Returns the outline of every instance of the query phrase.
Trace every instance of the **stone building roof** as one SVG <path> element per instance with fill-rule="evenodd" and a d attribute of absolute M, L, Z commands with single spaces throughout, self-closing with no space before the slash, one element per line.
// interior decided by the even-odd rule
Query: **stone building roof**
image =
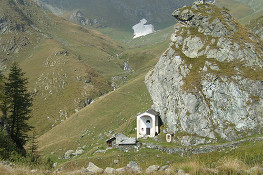
<path fill-rule="evenodd" d="M 119 145 L 131 145 L 136 144 L 136 138 L 132 137 L 128 137 L 122 134 L 118 134 L 117 136 L 116 134 L 116 144 Z"/>
<path fill-rule="evenodd" d="M 135 137 L 128 137 L 123 134 L 119 133 L 121 134 L 117 134 L 116 136 L 109 138 L 111 139 L 106 140 L 107 143 L 112 141 L 116 140 L 116 144 L 119 145 L 132 145 L 136 144 L 136 140 L 137 141 Z"/>

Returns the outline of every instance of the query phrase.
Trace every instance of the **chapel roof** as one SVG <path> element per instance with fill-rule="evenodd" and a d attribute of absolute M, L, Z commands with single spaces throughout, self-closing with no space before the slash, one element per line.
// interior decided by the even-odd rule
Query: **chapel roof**
<path fill-rule="evenodd" d="M 156 111 L 152 109 L 147 110 L 146 112 L 156 116 L 159 116 L 159 112 Z"/>

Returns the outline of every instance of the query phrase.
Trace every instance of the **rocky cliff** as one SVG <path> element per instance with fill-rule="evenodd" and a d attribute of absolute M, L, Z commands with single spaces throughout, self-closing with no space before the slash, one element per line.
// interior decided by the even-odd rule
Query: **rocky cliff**
<path fill-rule="evenodd" d="M 71 15 L 70 14 L 69 21 L 70 21 L 77 24 L 85 26 L 86 25 L 91 25 L 91 21 L 87 18 L 86 18 L 82 12 L 79 10 L 74 11 Z"/>
<path fill-rule="evenodd" d="M 182 8 L 175 11 L 173 15 L 179 23 L 175 27 L 175 31 L 171 37 L 171 42 L 169 48 L 163 53 L 154 69 L 147 74 L 145 78 L 145 82 L 153 101 L 153 108 L 161 113 L 161 117 L 168 131 L 175 133 L 174 142 L 187 146 L 225 141 L 230 141 L 257 133 L 262 133 L 263 117 L 263 45 L 257 37 L 244 27 L 225 11 L 211 4 L 194 4 L 191 6 Z"/>
<path fill-rule="evenodd" d="M 32 37 L 29 35 L 32 35 L 32 30 L 30 30 L 30 26 L 33 22 L 28 18 L 23 13 L 18 7 L 19 6 L 23 6 L 21 7 L 25 8 L 27 4 L 26 5 L 24 1 L 19 1 L 19 4 L 14 1 L 10 0 L 11 1 L 1 1 L 1 6 L 3 7 L 0 11 L 0 51 L 1 51 L 0 55 L 2 56 L 2 52 L 8 55 L 11 53 L 18 53 L 21 49 L 29 44 Z M 12 14 L 7 12 L 12 11 Z M 24 33 L 21 36 L 20 33 Z M 2 59 L 1 62 L 3 61 Z"/>

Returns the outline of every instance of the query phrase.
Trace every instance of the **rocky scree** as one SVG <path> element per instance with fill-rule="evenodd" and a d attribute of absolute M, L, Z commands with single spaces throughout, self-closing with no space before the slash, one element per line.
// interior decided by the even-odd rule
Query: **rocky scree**
<path fill-rule="evenodd" d="M 145 82 L 153 101 L 153 108 L 160 113 L 161 117 L 169 132 L 176 133 L 173 142 L 186 146 L 213 143 L 223 141 L 230 141 L 257 133 L 262 133 L 263 117 L 263 63 L 262 59 L 263 55 L 263 46 L 258 38 L 239 23 L 230 15 L 225 11 L 211 4 L 199 5 L 194 5 L 176 10 L 173 15 L 179 23 L 175 27 L 175 31 L 171 37 L 171 42 L 169 48 L 163 53 L 154 69 L 147 74 L 145 78 Z"/>

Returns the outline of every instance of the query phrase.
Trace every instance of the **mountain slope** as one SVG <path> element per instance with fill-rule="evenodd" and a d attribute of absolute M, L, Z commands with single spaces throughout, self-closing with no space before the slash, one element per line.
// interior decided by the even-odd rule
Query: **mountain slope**
<path fill-rule="evenodd" d="M 260 17 L 251 21 L 247 26 L 249 28 L 259 37 L 263 40 L 263 16 Z"/>
<path fill-rule="evenodd" d="M 244 24 L 248 24 L 250 21 L 259 17 L 262 16 L 263 10 L 263 2 L 260 0 L 252 0 L 254 1 L 246 0 L 217 0 L 216 3 L 219 7 L 225 7 L 230 10 L 231 15 L 232 15 L 236 18 L 242 23 Z"/>
<path fill-rule="evenodd" d="M 95 19 L 100 23 L 105 26 L 110 26 L 114 28 L 118 28 L 131 30 L 131 26 L 139 22 L 142 18 L 146 18 L 148 21 L 156 26 L 156 29 L 167 27 L 173 24 L 173 18 L 169 17 L 174 8 L 180 7 L 184 5 L 187 5 L 193 2 L 193 0 L 188 0 L 183 2 L 179 1 L 168 0 L 164 0 L 161 2 L 157 0 L 135 0 L 131 1 L 127 0 L 103 0 L 99 1 L 93 0 L 86 0 L 88 1 L 79 0 L 75 1 L 71 0 L 64 1 L 58 0 L 53 1 L 49 0 L 41 0 L 45 3 L 62 9 L 69 10 L 80 9 L 88 18 Z"/>
<path fill-rule="evenodd" d="M 55 160 L 64 162 L 67 160 L 58 160 L 69 149 L 75 149 L 78 147 L 86 145 L 92 145 L 88 148 L 91 152 L 98 147 L 105 147 L 105 139 L 112 136 L 112 134 L 122 132 L 136 135 L 134 130 L 136 114 L 144 111 L 150 108 L 152 103 L 148 92 L 145 86 L 144 81 L 145 73 L 155 65 L 161 53 L 167 46 L 169 42 L 165 41 L 164 42 L 156 44 L 150 47 L 146 46 L 125 51 L 120 57 L 121 60 L 128 61 L 133 70 L 133 74 L 128 77 L 130 80 L 122 86 L 114 91 L 100 98 L 95 99 L 95 102 L 89 105 L 67 119 L 67 120 L 46 133 L 39 138 L 39 145 L 40 151 L 47 155 L 51 156 Z M 52 155 L 50 152 L 56 152 Z M 51 137 L 53 141 L 49 141 Z M 87 152 L 87 157 L 90 153 Z"/>
<path fill-rule="evenodd" d="M 69 118 L 65 122 L 58 125 L 43 135 L 38 139 L 40 150 L 44 155 L 49 156 L 55 161 L 59 163 L 58 168 L 64 173 L 68 170 L 74 170 L 78 173 L 87 171 L 83 167 L 87 167 L 90 161 L 102 168 L 110 167 L 117 168 L 123 167 L 130 161 L 136 161 L 144 170 L 151 165 L 168 165 L 171 169 L 172 173 L 178 171 L 179 167 L 193 174 L 210 174 L 214 172 L 224 174 L 236 172 L 241 169 L 247 171 L 247 167 L 257 165 L 246 163 L 249 162 L 257 162 L 258 165 L 262 165 L 261 153 L 262 141 L 257 142 L 247 141 L 239 145 L 231 142 L 222 144 L 223 149 L 207 154 L 203 152 L 210 148 L 217 148 L 218 145 L 212 145 L 197 147 L 178 147 L 176 142 L 166 143 L 165 138 L 166 124 L 161 129 L 162 133 L 158 137 L 138 140 L 142 145 L 133 149 L 123 151 L 116 149 L 107 149 L 105 140 L 110 138 L 114 134 L 123 133 L 129 136 L 136 136 L 136 116 L 138 112 L 143 112 L 151 107 L 152 101 L 146 88 L 144 82 L 144 75 L 148 71 L 155 65 L 159 58 L 159 54 L 169 46 L 169 41 L 165 41 L 161 43 L 151 44 L 150 40 L 154 42 L 157 40 L 151 40 L 151 34 L 145 38 L 146 45 L 142 45 L 138 44 L 138 48 L 131 49 L 124 52 L 118 57 L 123 60 L 128 61 L 134 72 L 130 77 L 132 79 L 116 90 L 100 98 Z M 247 30 L 235 20 L 232 20 L 222 26 L 234 23 L 236 26 L 236 30 L 242 29 L 244 40 L 248 39 L 246 34 Z M 182 56 L 188 63 L 198 70 L 199 63 L 198 58 L 191 59 Z M 197 80 L 194 73 L 188 80 L 187 87 L 195 87 L 199 75 L 197 72 Z M 233 19 L 227 13 L 221 14 L 221 9 L 216 8 L 215 18 L 221 18 Z M 216 72 L 219 74 L 223 73 L 227 74 L 233 72 L 233 67 L 222 64 L 222 71 Z M 255 70 L 248 69 L 244 74 L 248 73 L 249 78 L 253 78 L 261 80 Z M 186 29 L 182 29 L 185 35 L 201 37 L 202 35 L 195 30 L 187 31 Z M 75 152 L 71 150 L 83 150 L 81 155 L 72 155 L 69 159 L 65 157 L 67 151 Z M 234 169 L 228 165 L 235 162 L 227 163 L 230 158 L 234 159 L 236 164 L 238 161 L 238 168 Z M 190 152 L 196 148 L 200 149 L 203 154 L 193 155 Z M 207 69 L 209 74 L 216 68 L 208 63 Z M 166 59 L 167 63 L 176 68 L 172 63 L 177 59 Z M 208 42 L 211 40 L 210 35 L 201 38 Z M 215 33 L 224 33 L 215 26 Z M 188 134 L 184 132 L 174 137 L 180 137 Z M 211 13 L 210 9 L 205 10 L 201 8 L 204 13 Z M 162 59 L 165 55 L 169 56 L 170 52 L 165 52 L 161 58 Z M 181 67 L 179 71 L 183 73 L 185 67 Z M 212 63 L 218 63 L 215 59 L 211 58 Z M 175 41 L 170 44 L 170 46 L 174 48 Z M 200 12 L 197 18 L 203 19 Z M 188 150 L 182 153 L 175 150 Z M 118 164 L 114 164 L 114 160 L 119 160 Z M 190 48 L 196 49 L 194 47 L 185 47 L 186 50 Z M 166 70 L 159 72 L 161 76 Z M 240 67 L 246 67 L 244 62 Z M 173 87 L 178 84 L 176 83 L 169 87 Z M 180 53 L 184 49 L 178 49 Z M 233 145 L 227 149 L 227 145 Z M 217 47 L 214 44 L 210 47 Z M 170 72 L 171 76 L 176 75 Z M 176 35 L 172 35 L 173 40 Z M 176 31 L 178 30 L 178 26 L 176 26 Z M 204 63 L 200 61 L 201 66 Z M 162 66 L 160 70 L 166 67 Z M 160 33 L 161 37 L 164 34 Z M 245 64 L 250 64 L 249 61 Z M 202 123 L 197 124 L 202 126 Z M 227 164 L 222 165 L 222 162 Z M 242 71 L 246 69 L 241 68 Z M 225 28 L 219 25 L 219 27 Z"/>
<path fill-rule="evenodd" d="M 63 19 L 43 10 L 30 0 L 13 1 L 15 0 L 1 0 L 2 7 L 0 13 L 0 26 L 1 31 L 0 40 L 0 55 L 3 69 L 5 70 L 10 64 L 14 60 L 19 62 L 29 79 L 29 87 L 34 95 L 34 103 L 31 124 L 36 127 L 37 133 L 43 133 L 64 120 L 70 115 L 83 107 L 89 103 L 95 98 L 100 96 L 112 90 L 110 82 L 112 76 L 123 73 L 122 61 L 116 58 L 115 54 L 121 51 L 122 47 L 107 37 L 96 31 L 85 29 L 80 26 L 68 22 Z"/>

